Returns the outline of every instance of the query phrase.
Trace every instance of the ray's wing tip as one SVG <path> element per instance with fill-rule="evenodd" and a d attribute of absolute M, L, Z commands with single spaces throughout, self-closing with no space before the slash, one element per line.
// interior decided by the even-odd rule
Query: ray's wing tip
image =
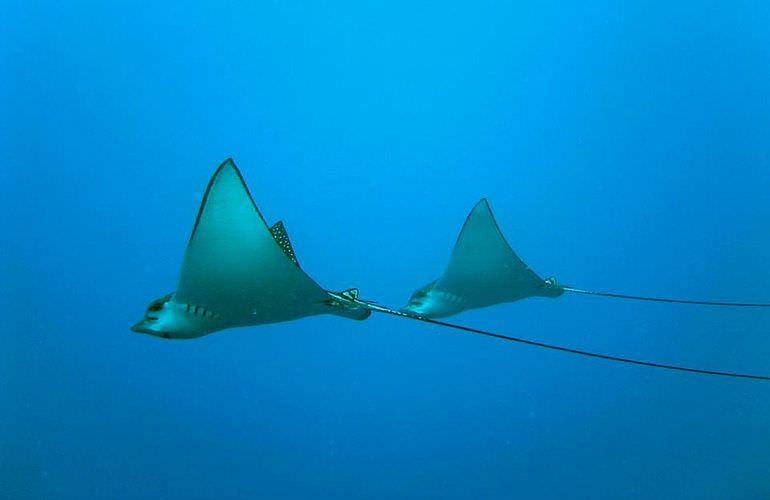
<path fill-rule="evenodd" d="M 248 186 L 240 170 L 231 157 L 228 157 L 218 166 L 211 178 L 210 184 L 212 184 L 220 177 L 229 173 L 236 176 L 251 199 L 251 195 L 249 191 Z"/>
<path fill-rule="evenodd" d="M 218 166 L 215 170 L 211 177 L 210 184 L 214 182 L 218 178 L 225 172 L 229 170 L 235 172 L 237 176 L 243 179 L 241 174 L 232 157 L 228 157 L 222 162 Z"/>
<path fill-rule="evenodd" d="M 490 209 L 490 204 L 489 200 L 485 197 L 483 197 L 473 206 L 473 211 L 475 211 L 481 208 L 485 208 Z"/>
<path fill-rule="evenodd" d="M 469 215 L 469 217 L 472 215 L 481 215 L 494 218 L 490 202 L 486 197 L 482 197 L 474 206 Z"/>
<path fill-rule="evenodd" d="M 227 168 L 231 168 L 235 170 L 236 171 L 238 171 L 238 168 L 235 163 L 232 157 L 227 157 L 218 167 L 216 171 L 217 173 Z"/>

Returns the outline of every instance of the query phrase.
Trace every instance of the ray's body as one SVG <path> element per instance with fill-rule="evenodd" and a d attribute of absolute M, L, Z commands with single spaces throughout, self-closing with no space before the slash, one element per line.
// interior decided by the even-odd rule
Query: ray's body
<path fill-rule="evenodd" d="M 650 297 L 590 290 L 556 284 L 555 278 L 543 279 L 527 266 L 508 244 L 497 223 L 486 199 L 482 199 L 471 210 L 459 234 L 448 264 L 440 278 L 418 289 L 400 311 L 428 318 L 441 318 L 457 314 L 467 310 L 486 307 L 533 297 L 558 298 L 566 292 L 593 296 L 652 302 L 713 306 L 769 308 L 770 303 L 728 302 Z"/>
<path fill-rule="evenodd" d="M 426 317 L 435 318 L 447 317 L 464 311 L 537 296 L 556 298 L 565 292 L 548 280 L 543 280 L 522 261 L 506 241 L 495 220 L 487 200 L 483 199 L 476 204 L 467 218 L 460 232 L 448 264 L 441 277 L 416 291 L 401 311 Z"/>
<path fill-rule="evenodd" d="M 240 173 L 232 160 L 228 159 L 218 167 L 206 189 L 183 260 L 175 292 L 155 301 L 149 306 L 145 318 L 131 328 L 135 331 L 168 338 L 192 338 L 228 328 L 288 321 L 319 314 L 333 314 L 353 319 L 365 319 L 371 313 L 368 309 L 338 300 L 337 295 L 324 290 L 300 268 L 282 222 L 269 227 L 256 206 Z"/>

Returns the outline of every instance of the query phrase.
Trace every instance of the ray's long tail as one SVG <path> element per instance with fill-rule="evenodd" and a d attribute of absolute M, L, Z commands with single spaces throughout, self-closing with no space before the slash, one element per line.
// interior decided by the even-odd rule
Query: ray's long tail
<path fill-rule="evenodd" d="M 587 295 L 622 299 L 655 302 L 712 306 L 735 307 L 749 307 L 766 308 L 770 307 L 770 303 L 727 302 L 667 298 L 631 295 L 608 292 L 588 290 L 567 286 L 559 286 L 563 291 Z"/>
<path fill-rule="evenodd" d="M 351 300 L 361 305 L 367 306 L 370 310 L 399 317 L 463 331 L 527 345 L 582 356 L 616 362 L 654 368 L 705 375 L 733 378 L 770 381 L 770 375 L 764 375 L 722 371 L 703 369 L 628 358 L 578 349 L 535 341 L 528 339 L 500 334 L 406 313 L 368 301 L 361 300 L 356 297 Z"/>

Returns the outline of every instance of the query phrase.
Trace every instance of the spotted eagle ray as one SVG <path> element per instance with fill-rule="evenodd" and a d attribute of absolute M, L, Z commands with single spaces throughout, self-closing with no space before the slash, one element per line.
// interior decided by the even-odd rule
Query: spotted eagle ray
<path fill-rule="evenodd" d="M 401 312 L 431 318 L 440 318 L 450 316 L 471 309 L 481 308 L 531 297 L 559 297 L 566 292 L 623 299 L 684 304 L 738 307 L 770 307 L 770 303 L 723 302 L 640 296 L 589 290 L 557 284 L 555 277 L 543 279 L 528 267 L 508 244 L 497 223 L 487 200 L 482 198 L 474 207 L 466 219 L 457 239 L 447 267 L 441 277 L 415 291 Z"/>
<path fill-rule="evenodd" d="M 352 288 L 339 292 L 326 291 L 301 269 L 282 221 L 269 227 L 252 198 L 241 174 L 232 159 L 227 159 L 215 171 L 205 191 L 183 259 L 176 290 L 150 303 L 143 319 L 130 328 L 134 331 L 168 339 L 191 339 L 229 328 L 289 321 L 320 314 L 332 314 L 355 320 L 367 319 L 372 311 L 524 344 L 584 356 L 650 367 L 712 375 L 770 381 L 770 376 L 709 370 L 637 360 L 554 345 L 491 332 L 437 320 L 437 316 L 446 316 L 468 309 L 535 296 L 557 297 L 569 289 L 549 280 L 542 280 L 519 259 L 505 241 L 485 200 L 479 203 L 467 220 L 447 270 L 442 278 L 418 291 L 404 309 L 398 310 L 359 298 L 358 289 Z M 504 282 L 512 287 L 505 291 Z"/>
<path fill-rule="evenodd" d="M 182 263 L 176 291 L 150 303 L 143 319 L 132 327 L 133 331 L 168 338 L 193 338 L 228 328 L 288 321 L 319 314 L 333 314 L 353 319 L 364 319 L 370 315 L 370 310 L 343 298 L 344 292 L 336 293 L 324 290 L 302 270 L 297 260 L 284 226 L 280 221 L 269 227 L 255 204 L 239 171 L 232 160 L 228 159 L 217 168 L 205 192 Z"/>

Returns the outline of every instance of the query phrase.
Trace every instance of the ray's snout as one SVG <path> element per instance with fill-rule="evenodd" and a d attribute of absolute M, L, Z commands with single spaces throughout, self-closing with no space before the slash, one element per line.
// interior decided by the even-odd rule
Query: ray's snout
<path fill-rule="evenodd" d="M 130 330 L 137 333 L 150 334 L 154 333 L 150 330 L 150 329 L 146 327 L 145 322 L 146 321 L 142 320 L 130 327 Z"/>
<path fill-rule="evenodd" d="M 142 320 L 137 323 L 130 328 L 131 331 L 144 334 L 167 339 L 172 338 L 169 332 L 159 330 L 149 327 L 146 320 Z"/>

